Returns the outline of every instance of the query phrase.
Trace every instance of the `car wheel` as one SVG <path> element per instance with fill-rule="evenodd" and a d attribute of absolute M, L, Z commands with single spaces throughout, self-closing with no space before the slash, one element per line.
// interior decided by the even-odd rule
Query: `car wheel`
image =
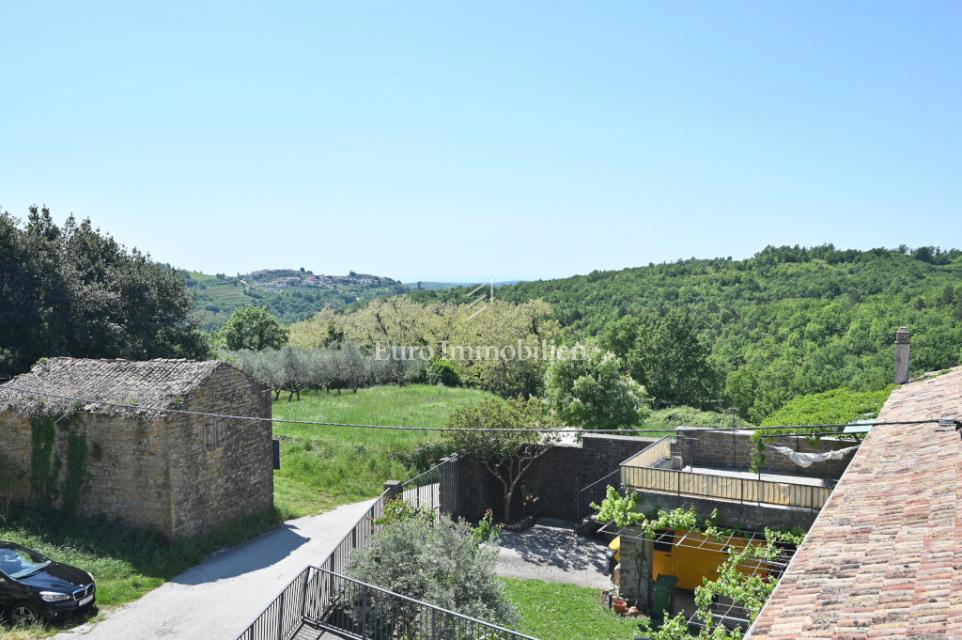
<path fill-rule="evenodd" d="M 37 606 L 29 602 L 20 602 L 13 605 L 9 608 L 8 618 L 11 624 L 15 626 L 27 626 L 41 622 L 42 618 L 41 614 Z"/>

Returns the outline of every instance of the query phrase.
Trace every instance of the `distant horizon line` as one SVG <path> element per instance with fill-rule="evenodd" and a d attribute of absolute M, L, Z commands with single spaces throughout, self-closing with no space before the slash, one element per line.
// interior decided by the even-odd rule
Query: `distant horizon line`
<path fill-rule="evenodd" d="M 583 273 L 576 272 L 563 275 L 497 279 L 493 281 L 495 286 L 503 286 L 527 282 L 565 279 L 587 275 L 597 272 L 609 272 L 637 269 L 680 262 L 720 260 L 737 261 L 749 260 L 758 256 L 767 249 L 791 249 L 808 250 L 820 248 L 831 248 L 838 252 L 853 251 L 865 253 L 875 250 L 900 251 L 905 254 L 923 247 L 934 249 L 938 252 L 946 253 L 961 250 L 954 248 L 945 248 L 932 244 L 922 244 L 915 246 L 902 245 L 891 247 L 843 248 L 829 242 L 820 244 L 806 245 L 779 245 L 767 244 L 762 248 L 745 257 L 725 256 L 718 256 L 703 258 L 692 256 L 670 260 L 650 261 L 646 263 L 624 266 L 599 267 Z M 315 271 L 304 267 L 305 272 L 322 275 L 347 277 L 351 271 L 357 274 L 388 278 L 410 287 L 418 283 L 463 286 L 491 283 L 492 277 L 476 278 L 425 278 L 415 279 L 399 278 L 391 275 L 351 269 L 348 273 L 340 274 Z M 262 271 L 299 271 L 302 267 L 277 267 L 256 269 L 240 275 L 248 275 Z M 175 269 L 208 275 L 217 275 L 200 270 L 178 267 L 168 262 L 163 262 Z"/>

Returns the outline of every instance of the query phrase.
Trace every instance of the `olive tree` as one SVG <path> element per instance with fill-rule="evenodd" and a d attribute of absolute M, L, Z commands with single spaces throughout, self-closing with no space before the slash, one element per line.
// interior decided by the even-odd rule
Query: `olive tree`
<path fill-rule="evenodd" d="M 458 409 L 450 415 L 447 429 L 444 434 L 453 449 L 463 451 L 472 458 L 482 463 L 491 475 L 497 479 L 503 490 L 504 509 L 503 522 L 511 522 L 511 505 L 513 497 L 523 478 L 535 461 L 547 453 L 558 438 L 555 434 L 538 431 L 544 424 L 540 403 L 537 399 L 509 401 L 489 399 L 476 404 Z"/>
<path fill-rule="evenodd" d="M 444 514 L 436 518 L 412 517 L 389 523 L 374 536 L 370 545 L 354 552 L 349 563 L 348 573 L 351 577 L 412 598 L 483 620 L 513 626 L 520 618 L 504 594 L 501 582 L 495 578 L 494 569 L 497 552 L 492 546 L 480 544 L 467 524 L 453 521 Z M 412 624 L 418 610 L 400 599 L 373 603 L 390 609 L 376 612 L 380 620 L 389 620 L 403 632 L 405 624 Z"/>

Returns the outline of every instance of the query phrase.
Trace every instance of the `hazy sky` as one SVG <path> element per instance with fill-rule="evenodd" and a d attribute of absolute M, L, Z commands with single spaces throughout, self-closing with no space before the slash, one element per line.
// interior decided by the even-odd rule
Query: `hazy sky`
<path fill-rule="evenodd" d="M 165 262 L 209 272 L 237 272 L 269 267 L 303 267 L 324 273 L 371 272 L 408 280 L 551 277 L 687 257 L 748 256 L 768 244 L 834 244 L 844 247 L 919 245 L 962 246 L 962 3 L 958 2 L 802 2 L 509 2 L 153 3 L 5 3 L 0 12 L 2 98 L 0 102 L 0 207 L 21 216 L 31 203 L 47 203 L 59 219 L 73 212 Z"/>

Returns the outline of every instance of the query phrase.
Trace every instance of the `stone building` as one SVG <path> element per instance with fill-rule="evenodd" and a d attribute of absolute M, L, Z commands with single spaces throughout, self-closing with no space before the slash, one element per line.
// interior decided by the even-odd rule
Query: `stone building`
<path fill-rule="evenodd" d="M 53 358 L 39 361 L 32 370 L 0 386 L 0 499 L 53 507 L 84 516 L 102 515 L 138 527 L 160 530 L 171 539 L 202 534 L 237 519 L 273 509 L 272 432 L 269 421 L 234 419 L 160 411 L 166 409 L 267 418 L 271 417 L 270 393 L 241 370 L 221 361 L 154 360 L 142 361 Z"/>

